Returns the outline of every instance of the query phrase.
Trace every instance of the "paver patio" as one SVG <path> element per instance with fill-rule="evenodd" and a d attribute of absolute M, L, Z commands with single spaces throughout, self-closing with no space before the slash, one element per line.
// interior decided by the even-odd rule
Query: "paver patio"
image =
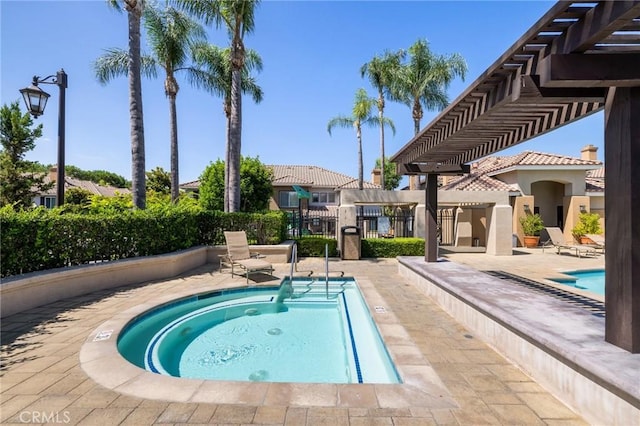
<path fill-rule="evenodd" d="M 98 292 L 42 306 L 2 320 L 2 349 L 0 419 L 1 424 L 52 423 L 95 425 L 198 424 L 239 424 L 338 425 L 382 424 L 408 425 L 453 424 L 585 424 L 584 420 L 551 395 L 524 373 L 474 336 L 436 305 L 398 275 L 396 261 L 392 259 L 367 259 L 359 261 L 331 261 L 330 269 L 343 271 L 359 280 L 369 280 L 384 300 L 388 310 L 394 313 L 412 341 L 436 373 L 457 404 L 456 408 L 443 408 L 437 404 L 416 407 L 376 408 L 341 401 L 338 395 L 332 407 L 322 400 L 314 407 L 313 400 L 322 397 L 313 391 L 305 392 L 306 404 L 281 403 L 276 388 L 258 403 L 240 403 L 218 404 L 153 400 L 122 394 L 97 384 L 82 368 L 79 358 L 80 348 L 98 326 L 118 313 L 158 296 L 191 289 L 196 292 L 210 286 L 229 284 L 230 274 L 218 272 L 213 265 L 207 265 L 172 279 Z M 604 258 L 582 259 L 531 250 L 530 255 L 498 257 L 481 254 L 450 254 L 449 259 L 508 270 L 516 265 L 522 275 L 535 274 L 535 265 L 543 264 L 566 269 L 603 267 Z M 289 265 L 276 265 L 275 279 L 262 276 L 261 281 L 275 284 L 289 272 Z M 322 272 L 322 259 L 302 259 L 299 268 Z M 238 287 L 246 285 L 244 278 L 236 277 L 232 280 Z M 518 257 L 530 259 L 523 263 L 532 263 L 528 271 Z M 374 393 L 371 398 L 385 397 Z"/>

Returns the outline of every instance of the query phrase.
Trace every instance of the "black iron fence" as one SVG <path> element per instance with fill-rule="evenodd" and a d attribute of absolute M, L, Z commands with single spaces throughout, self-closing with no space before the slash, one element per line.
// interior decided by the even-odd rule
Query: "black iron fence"
<path fill-rule="evenodd" d="M 414 209 L 396 209 L 389 207 L 377 207 L 367 206 L 365 207 L 357 207 L 357 225 L 361 230 L 363 238 L 414 237 Z M 320 236 L 328 238 L 337 238 L 340 231 L 338 227 L 338 210 L 307 210 L 300 212 L 294 211 L 288 212 L 288 236 L 292 238 L 299 236 Z M 437 212 L 438 237 L 440 245 L 453 245 L 455 241 L 455 208 L 439 208 Z"/>
<path fill-rule="evenodd" d="M 288 213 L 288 236 L 293 238 L 299 236 L 320 236 L 328 238 L 338 238 L 338 216 L 337 211 L 323 210 L 311 210 L 300 213 L 295 211 Z"/>
<path fill-rule="evenodd" d="M 455 208 L 442 208 L 437 210 L 437 216 L 438 236 L 439 244 L 444 246 L 449 245 L 454 245 L 455 241 Z"/>
<path fill-rule="evenodd" d="M 363 238 L 381 238 L 404 237 L 414 237 L 414 209 L 395 209 L 391 207 L 373 207 L 367 206 L 365 207 L 357 207 L 357 225 L 361 230 Z"/>

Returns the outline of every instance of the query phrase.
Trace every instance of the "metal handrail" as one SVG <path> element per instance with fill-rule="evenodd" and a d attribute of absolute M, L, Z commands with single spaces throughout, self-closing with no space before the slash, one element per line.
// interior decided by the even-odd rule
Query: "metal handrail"
<path fill-rule="evenodd" d="M 298 262 L 297 255 L 297 243 L 294 243 L 292 248 L 291 261 L 290 273 L 290 277 L 291 281 L 293 279 L 294 267 L 295 267 L 297 271 L 297 260 Z"/>
<path fill-rule="evenodd" d="M 325 280 L 326 296 L 328 300 L 329 298 L 329 265 L 328 248 L 328 244 L 325 244 Z"/>

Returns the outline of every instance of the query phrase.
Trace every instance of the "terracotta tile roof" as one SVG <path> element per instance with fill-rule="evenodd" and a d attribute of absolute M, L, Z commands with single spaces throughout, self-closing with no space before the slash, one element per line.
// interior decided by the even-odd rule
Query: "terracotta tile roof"
<path fill-rule="evenodd" d="M 324 168 L 310 165 L 266 165 L 273 170 L 273 186 L 284 186 L 299 185 L 307 187 L 342 189 L 357 189 L 358 185 L 357 179 L 346 175 L 328 170 Z M 187 189 L 197 189 L 199 186 L 199 181 L 198 180 L 180 184 L 180 188 Z M 375 185 L 370 182 L 364 181 L 362 186 L 367 189 L 372 188 L 379 188 L 379 186 Z"/>
<path fill-rule="evenodd" d="M 592 169 L 602 165 L 602 162 L 598 160 L 584 160 L 579 158 L 561 155 L 530 151 L 523 151 L 523 152 L 512 156 L 500 157 L 494 156 L 485 158 L 480 160 L 472 166 L 474 170 L 485 174 L 494 175 L 512 168 L 524 166 L 534 167 L 539 166 L 543 167 L 548 166 L 556 166 L 565 167 L 570 166 L 583 167 L 587 170 Z"/>
<path fill-rule="evenodd" d="M 200 182 L 199 180 L 194 180 L 196 181 L 192 181 L 184 183 L 179 185 L 180 188 L 185 189 L 195 189 L 199 188 Z"/>
<path fill-rule="evenodd" d="M 606 168 L 602 167 L 601 168 L 593 170 L 588 170 L 587 173 L 587 178 L 604 179 L 605 177 L 605 169 Z"/>
<path fill-rule="evenodd" d="M 470 173 L 470 174 L 453 178 L 450 182 L 439 189 L 446 190 L 473 191 L 504 191 L 522 193 L 516 185 L 507 184 L 499 180 L 486 175 L 474 173 Z"/>
<path fill-rule="evenodd" d="M 132 191 L 126 188 L 118 188 L 111 186 L 103 186 L 90 181 L 82 180 L 67 176 L 65 176 L 65 191 L 74 188 L 84 189 L 94 195 L 98 195 L 112 197 L 116 195 L 116 193 L 121 194 L 128 194 Z M 58 194 L 55 186 L 40 195 L 56 195 Z M 48 174 L 44 179 L 45 184 L 52 181 Z"/>
<path fill-rule="evenodd" d="M 604 179 L 596 179 L 588 177 L 585 179 L 586 187 L 586 192 L 604 192 L 605 190 L 605 183 Z"/>
<path fill-rule="evenodd" d="M 324 168 L 311 165 L 269 165 L 268 167 L 272 168 L 274 175 L 273 182 L 274 186 L 286 186 L 294 184 L 309 186 L 331 188 L 357 188 L 357 179 L 340 173 L 334 172 Z M 364 180 L 363 185 L 364 188 L 378 188 L 380 187 Z"/>

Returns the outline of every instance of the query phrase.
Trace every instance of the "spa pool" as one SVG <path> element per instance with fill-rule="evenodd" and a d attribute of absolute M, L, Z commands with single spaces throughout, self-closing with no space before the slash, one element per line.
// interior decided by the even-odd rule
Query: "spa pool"
<path fill-rule="evenodd" d="M 181 299 L 146 312 L 127 325 L 118 338 L 118 349 L 125 358 L 134 364 L 149 371 L 170 376 L 218 380 L 323 383 L 400 383 L 399 377 L 369 312 L 354 278 L 330 278 L 327 282 L 323 279 L 294 278 L 293 282 L 285 279 L 278 287 L 247 288 L 217 291 Z"/>

